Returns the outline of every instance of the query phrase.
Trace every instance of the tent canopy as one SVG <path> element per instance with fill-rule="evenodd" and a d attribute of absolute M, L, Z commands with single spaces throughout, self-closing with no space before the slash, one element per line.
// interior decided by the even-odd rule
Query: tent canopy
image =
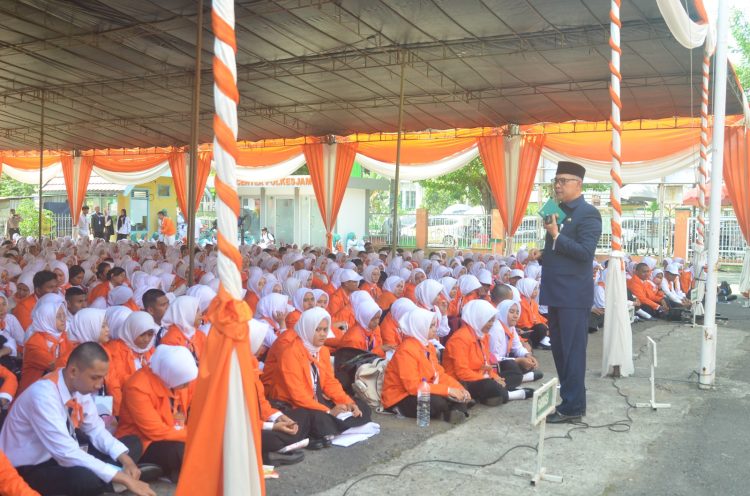
<path fill-rule="evenodd" d="M 396 131 L 400 66 L 405 63 L 404 130 L 464 128 L 566 121 L 573 119 L 599 121 L 609 118 L 609 3 L 598 0 L 430 0 L 236 1 L 238 59 L 240 140 Z M 46 113 L 45 143 L 49 148 L 74 149 L 183 145 L 189 142 L 191 88 L 194 68 L 196 5 L 195 0 L 96 0 L 21 0 L 0 5 L 0 55 L 3 69 L 0 73 L 0 149 L 35 149 L 39 143 L 40 98 L 44 92 Z M 685 50 L 672 36 L 653 0 L 629 0 L 622 8 L 623 86 L 623 120 L 699 115 L 702 50 Z M 211 142 L 212 99 L 211 48 L 213 38 L 206 22 L 204 41 L 200 142 Z M 734 76 L 729 78 L 728 114 L 743 113 Z"/>

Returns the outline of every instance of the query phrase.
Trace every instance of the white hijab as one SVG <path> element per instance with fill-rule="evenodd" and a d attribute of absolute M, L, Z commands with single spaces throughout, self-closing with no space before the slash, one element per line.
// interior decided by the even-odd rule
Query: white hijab
<path fill-rule="evenodd" d="M 196 379 L 198 374 L 198 369 L 194 358 L 191 353 L 186 347 L 178 346 L 160 345 L 156 349 L 150 360 L 150 368 L 163 382 L 170 389 L 186 384 Z"/>
<path fill-rule="evenodd" d="M 443 285 L 437 281 L 432 279 L 426 279 L 415 287 L 415 296 L 418 301 L 424 308 L 431 309 L 434 305 L 434 300 L 440 295 L 443 290 Z"/>
<path fill-rule="evenodd" d="M 390 312 L 393 318 L 397 323 L 406 314 L 412 310 L 417 308 L 416 304 L 409 299 L 402 297 L 395 300 L 390 308 Z"/>
<path fill-rule="evenodd" d="M 187 290 L 187 295 L 192 296 L 198 299 L 199 303 L 200 311 L 202 314 L 205 313 L 213 299 L 216 298 L 217 294 L 214 290 L 205 285 L 198 284 L 191 287 Z"/>
<path fill-rule="evenodd" d="M 114 306 L 106 309 L 105 319 L 109 326 L 111 339 L 122 339 L 123 327 L 127 318 L 133 313 L 131 309 L 123 306 Z"/>
<path fill-rule="evenodd" d="M 285 314 L 289 312 L 288 296 L 284 294 L 272 293 L 259 299 L 256 309 L 256 316 L 259 318 L 267 318 L 273 321 L 275 312 L 284 312 Z"/>
<path fill-rule="evenodd" d="M 367 299 L 362 298 L 354 306 L 355 318 L 357 322 L 366 332 L 370 332 L 368 328 L 371 320 L 382 311 L 378 305 L 371 299 L 373 298 Z"/>
<path fill-rule="evenodd" d="M 484 335 L 481 330 L 490 320 L 495 318 L 497 314 L 497 309 L 490 303 L 485 300 L 472 300 L 463 307 L 461 316 L 462 320 L 472 328 L 478 338 L 482 338 Z"/>
<path fill-rule="evenodd" d="M 412 337 L 416 339 L 424 346 L 428 344 L 429 328 L 439 318 L 436 313 L 420 308 L 416 308 L 403 315 L 399 320 L 399 327 L 402 333 L 406 336 Z"/>
<path fill-rule="evenodd" d="M 135 343 L 135 339 L 146 332 L 154 330 L 155 336 L 158 331 L 159 327 L 155 322 L 152 316 L 146 312 L 140 311 L 138 312 L 132 312 L 126 319 L 122 330 L 120 333 L 120 339 L 127 344 L 130 349 L 139 354 L 147 353 L 154 345 L 155 337 L 150 341 L 146 348 L 139 348 Z"/>
<path fill-rule="evenodd" d="M 199 302 L 197 298 L 190 296 L 179 296 L 171 303 L 162 320 L 162 324 L 166 329 L 175 324 L 190 340 L 196 332 L 194 325 L 199 308 Z"/>
<path fill-rule="evenodd" d="M 521 295 L 525 296 L 527 299 L 531 299 L 534 291 L 538 286 L 539 282 L 535 279 L 525 278 L 520 280 L 516 283 L 516 287 Z"/>
<path fill-rule="evenodd" d="M 303 344 L 312 357 L 316 358 L 321 347 L 313 345 L 312 340 L 316 329 L 323 320 L 327 320 L 330 327 L 331 318 L 329 313 L 320 307 L 316 307 L 307 310 L 301 314 L 300 318 L 296 324 L 294 330 L 303 342 Z"/>
<path fill-rule="evenodd" d="M 107 304 L 110 306 L 114 306 L 123 305 L 133 298 L 134 294 L 132 290 L 128 286 L 123 285 L 112 288 L 108 294 L 107 299 Z"/>
<path fill-rule="evenodd" d="M 98 342 L 101 334 L 102 326 L 105 320 L 106 310 L 90 308 L 83 308 L 74 315 L 71 327 L 68 331 L 68 335 L 71 341 L 79 343 L 92 342 Z"/>
<path fill-rule="evenodd" d="M 62 333 L 56 328 L 57 313 L 60 308 L 64 307 L 64 303 L 59 299 L 50 299 L 43 302 L 40 300 L 34 308 L 32 312 L 32 323 L 30 327 L 30 332 L 27 338 L 32 334 L 38 332 L 45 332 L 59 338 Z"/>

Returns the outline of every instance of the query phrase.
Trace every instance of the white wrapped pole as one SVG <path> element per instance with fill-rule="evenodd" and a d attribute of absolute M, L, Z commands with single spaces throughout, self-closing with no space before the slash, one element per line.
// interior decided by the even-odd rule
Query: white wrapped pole
<path fill-rule="evenodd" d="M 611 196 L 610 201 L 613 208 L 611 226 L 612 230 L 611 253 L 608 264 L 605 299 L 606 303 L 603 336 L 603 350 L 602 375 L 626 376 L 633 373 L 632 346 L 632 334 L 627 307 L 627 292 L 622 247 L 622 230 L 621 219 L 622 215 L 621 198 L 622 179 L 621 172 L 621 139 L 622 135 L 621 118 L 622 103 L 620 97 L 620 84 L 622 77 L 620 71 L 620 60 L 622 52 L 620 45 L 620 31 L 621 27 L 620 14 L 621 0 L 611 0 L 610 22 L 611 28 L 610 44 L 611 50 L 611 60 L 610 64 L 611 80 L 610 86 L 612 139 L 611 148 L 612 161 L 611 172 Z"/>

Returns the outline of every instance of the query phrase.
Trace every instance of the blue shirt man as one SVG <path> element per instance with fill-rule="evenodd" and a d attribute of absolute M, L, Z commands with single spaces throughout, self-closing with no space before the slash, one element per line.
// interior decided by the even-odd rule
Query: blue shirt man
<path fill-rule="evenodd" d="M 558 225 L 557 215 L 545 220 L 546 237 L 542 261 L 543 268 L 540 289 L 540 304 L 548 306 L 548 321 L 553 356 L 560 384 L 561 402 L 556 411 L 547 418 L 548 423 L 577 422 L 586 412 L 585 378 L 589 315 L 593 302 L 593 261 L 596 248 L 602 229 L 601 217 L 597 209 L 584 200 L 582 191 L 585 169 L 577 163 L 560 161 L 554 181 L 555 197 L 566 216 Z"/>

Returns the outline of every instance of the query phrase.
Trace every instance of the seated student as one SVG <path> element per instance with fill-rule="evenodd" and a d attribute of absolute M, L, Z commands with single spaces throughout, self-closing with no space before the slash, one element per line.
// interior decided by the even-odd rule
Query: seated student
<path fill-rule="evenodd" d="M 469 392 L 473 398 L 488 406 L 496 406 L 507 402 L 509 398 L 504 381 L 496 372 L 491 362 L 491 357 L 489 345 L 489 333 L 496 320 L 497 310 L 492 304 L 484 300 L 475 300 L 467 303 L 464 307 L 461 314 L 462 326 L 450 336 L 447 342 L 443 357 L 443 365 L 447 373 L 460 381 Z"/>
<path fill-rule="evenodd" d="M 448 306 L 447 315 L 449 319 L 458 317 L 457 299 L 458 291 L 458 280 L 452 277 L 448 276 L 440 279 L 440 283 L 442 284 L 443 288 L 442 294 L 448 302 Z"/>
<path fill-rule="evenodd" d="M 83 281 L 85 274 L 85 270 L 79 265 L 74 265 L 69 268 L 69 282 L 71 287 L 76 287 L 83 290 L 85 294 L 86 289 L 83 285 Z"/>
<path fill-rule="evenodd" d="M 58 290 L 63 294 L 71 285 L 69 282 L 69 270 L 67 265 L 59 260 L 49 262 L 50 269 L 56 274 L 58 282 Z"/>
<path fill-rule="evenodd" d="M 518 322 L 519 334 L 528 339 L 531 343 L 533 348 L 538 348 L 544 350 L 550 350 L 549 331 L 547 324 L 547 319 L 540 314 L 539 307 L 537 300 L 539 289 L 539 282 L 534 279 L 525 278 L 517 281 L 516 286 L 521 296 L 520 306 L 521 310 L 521 315 Z"/>
<path fill-rule="evenodd" d="M 541 257 L 541 250 L 534 248 L 529 250 L 524 269 L 524 273 L 525 277 L 531 279 L 540 280 L 542 273 L 542 268 L 538 261 Z"/>
<path fill-rule="evenodd" d="M 302 409 L 311 415 L 310 436 L 316 443 L 321 442 L 323 447 L 331 446 L 331 437 L 349 428 L 367 424 L 370 420 L 370 407 L 361 400 L 354 400 L 345 393 L 341 385 L 335 378 L 328 350 L 324 345 L 332 317 L 325 311 L 317 307 L 303 312 L 294 330 L 298 338 L 291 341 L 281 352 L 275 373 L 264 382 L 267 386 L 266 393 L 271 400 L 276 401 L 276 406 L 286 413 L 293 409 Z"/>
<path fill-rule="evenodd" d="M 537 380 L 543 378 L 543 373 L 537 370 L 538 360 L 522 344 L 516 329 L 517 322 L 522 312 L 519 303 L 509 299 L 501 302 L 498 306 L 498 318 L 497 322 L 490 331 L 490 350 L 498 365 L 499 375 L 505 379 L 510 400 L 521 399 L 527 399 L 533 396 L 533 389 L 523 389 L 524 395 L 518 393 L 520 384 Z"/>
<path fill-rule="evenodd" d="M 197 377 L 198 369 L 188 350 L 182 346 L 161 345 L 154 351 L 149 365 L 140 369 L 124 383 L 122 390 L 123 398 L 120 413 L 120 421 L 115 435 L 121 439 L 127 436 L 137 436 L 143 447 L 143 454 L 140 458 L 140 462 L 158 465 L 172 482 L 177 483 L 182 464 L 187 433 L 186 426 L 188 406 L 182 403 L 183 397 L 178 391 L 187 387 Z"/>
<path fill-rule="evenodd" d="M 184 346 L 190 351 L 195 360 L 196 364 L 200 361 L 206 341 L 206 334 L 197 331 L 198 326 L 201 324 L 201 317 L 198 300 L 190 296 L 179 296 L 171 304 L 164 315 L 162 322 L 163 326 L 167 328 L 167 331 L 160 343 L 175 346 Z"/>
<path fill-rule="evenodd" d="M 383 285 L 383 289 L 380 297 L 376 300 L 379 306 L 384 312 L 389 309 L 395 300 L 402 297 L 404 292 L 404 280 L 398 276 L 389 276 L 385 281 Z"/>
<path fill-rule="evenodd" d="M 107 299 L 107 307 L 116 306 L 124 306 L 135 312 L 140 310 L 134 300 L 134 294 L 131 288 L 125 285 L 121 285 L 111 289 L 108 294 Z"/>
<path fill-rule="evenodd" d="M 329 302 L 329 298 L 328 294 L 324 290 L 318 289 L 313 289 L 313 293 L 315 297 L 316 302 L 316 306 L 321 307 L 319 308 L 327 309 Z"/>
<path fill-rule="evenodd" d="M 33 275 L 33 288 L 28 288 L 29 290 L 33 289 L 33 293 L 18 300 L 12 314 L 18 319 L 21 326 L 24 330 L 28 329 L 32 322 L 32 311 L 36 305 L 37 301 L 46 294 L 57 292 L 58 284 L 56 275 L 53 271 L 43 270 Z"/>
<path fill-rule="evenodd" d="M 142 296 L 143 309 L 152 316 L 155 322 L 159 326 L 155 346 L 159 343 L 166 333 L 167 329 L 163 326 L 162 321 L 163 318 L 170 305 L 169 300 L 164 292 L 158 289 L 153 288 L 144 292 Z"/>
<path fill-rule="evenodd" d="M 374 301 L 378 302 L 383 292 L 378 285 L 380 278 L 381 270 L 379 266 L 374 264 L 366 266 L 363 270 L 363 281 L 359 289 L 366 291 L 370 294 Z"/>
<path fill-rule="evenodd" d="M 18 382 L 16 376 L 13 372 L 1 365 L 0 366 L 0 410 L 6 411 L 16 395 L 18 387 Z M 0 427 L 2 427 L 2 419 L 4 418 L 4 414 L 0 412 Z"/>
<path fill-rule="evenodd" d="M 8 343 L 12 343 L 13 349 L 11 356 L 20 358 L 23 353 L 23 347 L 25 340 L 25 333 L 16 317 L 8 312 L 9 306 L 9 298 L 0 292 L 0 337 L 4 337 Z"/>
<path fill-rule="evenodd" d="M 652 300 L 649 296 L 648 288 L 649 270 L 648 265 L 644 263 L 639 263 L 636 266 L 633 276 L 627 282 L 627 287 L 640 303 L 640 310 L 642 310 L 652 317 L 665 317 L 669 311 L 669 308 L 664 298 L 659 301 Z"/>
<path fill-rule="evenodd" d="M 458 280 L 459 290 L 455 312 L 457 316 L 460 316 L 464 305 L 471 301 L 478 299 L 481 299 L 479 292 L 482 288 L 482 286 L 478 279 L 473 275 L 469 274 L 463 276 Z"/>
<path fill-rule="evenodd" d="M 2 488 L 2 494 L 10 496 L 39 496 L 39 493 L 31 488 L 18 473 L 4 453 L 0 450 L 0 488 Z"/>
<path fill-rule="evenodd" d="M 348 269 L 344 269 L 339 273 L 340 287 L 330 298 L 328 309 L 333 319 L 333 325 L 331 325 L 331 330 L 335 336 L 327 339 L 325 345 L 332 350 L 336 350 L 341 346 L 340 342 L 346 330 L 352 327 L 356 324 L 356 319 L 350 299 L 351 294 L 358 290 L 359 283 L 362 279 L 354 270 Z"/>
<path fill-rule="evenodd" d="M 443 418 L 453 424 L 462 423 L 468 416 L 465 404 L 472 399 L 469 392 L 443 369 L 438 362 L 436 349 L 429 341 L 436 338 L 439 318 L 436 313 L 420 308 L 416 308 L 399 318 L 399 325 L 404 335 L 403 341 L 386 367 L 382 392 L 382 403 L 385 408 L 399 413 L 407 417 L 416 418 L 417 412 L 417 392 L 422 380 L 426 379 L 430 386 L 430 417 L 435 418 Z"/>
<path fill-rule="evenodd" d="M 259 301 L 254 318 L 264 321 L 273 328 L 274 333 L 277 337 L 287 329 L 286 320 L 290 311 L 289 298 L 284 294 L 272 293 L 262 297 Z"/>
<path fill-rule="evenodd" d="M 660 288 L 665 296 L 666 301 L 670 308 L 677 309 L 690 309 L 692 304 L 680 287 L 680 269 L 678 263 L 673 263 L 668 265 L 664 272 L 664 276 Z"/>
<path fill-rule="evenodd" d="M 65 299 L 67 312 L 70 320 L 76 315 L 76 313 L 87 306 L 86 293 L 78 287 L 71 287 L 65 292 Z"/>
<path fill-rule="evenodd" d="M 108 356 L 98 343 L 83 343 L 72 352 L 65 367 L 54 371 L 32 385 L 16 399 L 0 434 L 0 448 L 8 457 L 26 483 L 41 494 L 76 494 L 95 495 L 113 491 L 112 483 L 119 483 L 137 495 L 156 496 L 147 484 L 138 480 L 141 472 L 129 454 L 129 446 L 135 456 L 141 449 L 137 439 L 127 439 L 127 446 L 113 437 L 105 428 L 90 394 L 100 389 L 109 367 Z M 87 436 L 89 443 L 87 450 L 82 450 L 76 437 L 76 429 Z"/>
<path fill-rule="evenodd" d="M 158 327 L 150 314 L 141 311 L 129 313 L 125 320 L 118 338 L 110 341 L 107 346 L 111 360 L 109 380 L 107 386 L 107 393 L 113 397 L 113 407 L 114 415 L 119 416 L 122 399 L 122 386 L 133 374 L 148 364 L 154 349 L 154 338 Z"/>
<path fill-rule="evenodd" d="M 298 320 L 302 312 L 315 306 L 316 306 L 315 296 L 312 289 L 306 288 L 299 288 L 295 293 L 292 299 L 294 310 L 288 313 L 286 317 L 286 329 L 292 329 Z"/>
<path fill-rule="evenodd" d="M 42 302 L 35 308 L 33 320 L 30 329 L 30 335 L 25 345 L 22 372 L 19 388 L 19 393 L 23 391 L 42 376 L 56 368 L 59 358 L 68 354 L 69 343 L 66 335 L 67 318 L 64 304 L 58 297 L 52 298 L 45 296 L 46 300 Z"/>
<path fill-rule="evenodd" d="M 594 300 L 592 306 L 591 312 L 589 317 L 588 332 L 592 333 L 596 332 L 604 326 L 604 318 L 606 307 L 605 298 L 606 300 L 606 291 L 605 286 L 607 269 L 603 270 L 595 271 L 594 284 Z"/>
<path fill-rule="evenodd" d="M 96 276 L 98 282 L 90 290 L 88 294 L 88 304 L 90 305 L 98 298 L 102 298 L 106 301 L 107 296 L 111 288 L 113 287 L 110 280 L 109 275 L 110 270 L 112 270 L 112 265 L 107 262 L 102 262 L 97 265 Z M 124 275 L 124 268 L 122 272 Z"/>
<path fill-rule="evenodd" d="M 356 324 L 348 329 L 342 338 L 339 344 L 339 348 L 353 348 L 377 354 L 378 356 L 385 357 L 385 352 L 391 350 L 391 347 L 383 344 L 379 326 L 382 311 L 367 293 L 364 293 L 366 297 L 362 298 L 354 305 L 354 309 L 356 320 Z"/>
<path fill-rule="evenodd" d="M 428 278 L 424 270 L 420 268 L 417 268 L 412 271 L 405 285 L 404 292 L 404 296 L 410 299 L 416 303 L 416 299 L 415 290 L 418 284 Z"/>
<path fill-rule="evenodd" d="M 411 300 L 402 297 L 394 301 L 386 315 L 382 320 L 380 324 L 381 337 L 384 345 L 396 348 L 401 344 L 403 337 L 399 327 L 399 321 L 404 315 L 417 307 Z"/>
<path fill-rule="evenodd" d="M 426 279 L 415 288 L 416 303 L 418 307 L 438 313 L 439 319 L 439 324 L 437 334 L 438 338 L 444 338 L 449 334 L 450 330 L 447 313 L 449 304 L 443 294 L 444 286 L 439 282 L 432 279 Z"/>

